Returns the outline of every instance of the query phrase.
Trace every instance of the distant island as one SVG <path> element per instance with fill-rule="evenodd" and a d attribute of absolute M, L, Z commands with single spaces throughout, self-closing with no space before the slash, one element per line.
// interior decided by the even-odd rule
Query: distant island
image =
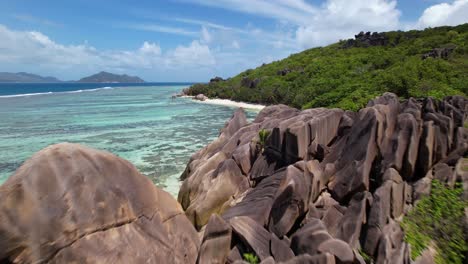
<path fill-rule="evenodd" d="M 131 76 L 124 74 L 120 75 L 102 71 L 98 73 L 81 79 L 77 81 L 69 81 L 67 82 L 90 83 L 144 83 L 144 80 L 136 76 Z M 0 83 L 55 83 L 66 82 L 53 77 L 44 77 L 39 75 L 23 72 L 14 73 L 6 72 L 0 72 Z"/>
<path fill-rule="evenodd" d="M 53 83 L 62 82 L 62 81 L 54 77 L 44 77 L 39 75 L 23 72 L 14 73 L 4 72 L 0 72 L 0 82 L 5 83 Z"/>
<path fill-rule="evenodd" d="M 121 75 L 109 73 L 109 72 L 102 71 L 98 73 L 81 79 L 77 82 L 84 83 L 144 83 L 145 81 L 140 78 L 136 76 L 130 76 L 125 74 Z"/>

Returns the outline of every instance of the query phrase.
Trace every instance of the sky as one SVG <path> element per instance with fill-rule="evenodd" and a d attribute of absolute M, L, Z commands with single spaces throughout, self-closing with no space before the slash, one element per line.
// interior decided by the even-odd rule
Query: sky
<path fill-rule="evenodd" d="M 74 80 L 102 71 L 139 76 L 147 81 L 166 82 L 180 82 L 185 81 L 204 82 L 215 76 L 229 77 L 251 68 L 280 59 L 309 48 L 327 45 L 353 36 L 361 31 L 380 31 L 419 29 L 444 25 L 456 25 L 468 22 L 468 0 L 439 1 L 435 0 L 212 0 L 118 0 L 0 0 L 0 72 L 28 72 L 48 76 L 53 76 L 63 80 Z"/>

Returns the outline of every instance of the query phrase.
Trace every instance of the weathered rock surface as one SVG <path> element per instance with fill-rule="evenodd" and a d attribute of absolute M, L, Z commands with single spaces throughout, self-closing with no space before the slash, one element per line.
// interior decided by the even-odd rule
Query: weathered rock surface
<path fill-rule="evenodd" d="M 245 157 L 233 156 L 235 148 L 239 145 L 237 143 L 242 134 L 237 132 L 247 124 L 246 114 L 242 110 L 238 110 L 222 130 L 219 138 L 214 142 L 194 155 L 184 174 L 181 178 L 187 178 L 182 185 L 179 194 L 178 199 L 185 211 L 187 216 L 198 229 L 207 223 L 212 213 L 216 213 L 220 214 L 230 207 L 229 204 L 249 187 L 248 178 L 243 174 L 242 170 L 233 158 L 236 157 L 238 162 Z M 250 139 L 244 141 L 248 143 Z"/>
<path fill-rule="evenodd" d="M 363 251 L 377 263 L 409 263 L 410 248 L 404 241 L 404 234 L 399 222 L 421 197 L 430 194 L 431 180 L 437 179 L 452 186 L 456 181 L 464 183 L 466 196 L 468 192 L 468 178 L 462 168 L 466 162 L 461 159 L 468 151 L 467 129 L 463 127 L 467 119 L 468 101 L 465 97 L 448 97 L 441 102 L 430 98 L 420 100 L 412 99 L 401 101 L 393 94 L 387 93 L 372 101 L 357 113 L 335 109 L 312 109 L 301 111 L 282 105 L 270 106 L 263 109 L 252 123 L 248 123 L 240 112 L 236 112 L 227 125 L 229 132 L 222 132 L 219 138 L 192 157 L 182 178 L 184 182 L 178 197 L 191 221 L 200 229 L 212 213 L 220 213 L 222 217 L 234 230 L 228 262 L 242 259 L 244 253 L 255 252 L 264 263 L 282 262 L 289 258 L 286 263 L 365 263 L 358 252 Z M 225 176 L 221 167 L 227 162 L 232 166 L 229 170 L 235 173 L 237 181 L 226 180 L 221 181 L 230 187 L 220 188 L 214 179 Z M 360 38 L 372 45 L 380 45 L 386 40 L 377 35 L 361 34 Z M 259 130 L 266 130 L 270 133 L 265 142 L 260 142 Z M 206 194 L 215 189 L 230 190 L 212 197 Z"/>
<path fill-rule="evenodd" d="M 167 193 L 155 187 L 149 179 L 138 172 L 130 163 L 111 154 L 74 144 L 63 143 L 51 146 L 39 152 L 21 166 L 0 188 L 0 260 L 15 263 L 144 263 L 152 262 L 195 263 L 198 253 L 199 243 L 196 231 L 185 216 L 179 204 Z"/>
<path fill-rule="evenodd" d="M 230 225 L 225 222 L 222 218 L 215 214 L 213 214 L 210 218 L 208 223 L 204 232 L 202 243 L 200 250 L 198 259 L 198 263 L 219 263 L 223 264 L 226 262 L 231 249 L 232 229 Z"/>

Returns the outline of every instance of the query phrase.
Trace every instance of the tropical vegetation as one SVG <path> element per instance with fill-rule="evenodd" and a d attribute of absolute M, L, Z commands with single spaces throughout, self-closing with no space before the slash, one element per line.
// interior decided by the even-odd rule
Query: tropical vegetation
<path fill-rule="evenodd" d="M 196 84 L 190 87 L 188 93 L 192 95 L 203 94 L 210 97 L 265 104 L 275 104 L 282 103 L 298 108 L 327 107 L 337 107 L 352 110 L 356 110 L 366 105 L 369 100 L 387 91 L 392 92 L 403 98 L 432 96 L 438 99 L 448 95 L 467 95 L 468 88 L 468 23 L 453 27 L 448 26 L 419 30 L 386 32 L 374 35 L 384 39 L 377 43 L 369 43 L 365 39 L 343 40 L 328 46 L 309 49 L 282 60 L 263 65 L 255 69 L 249 69 L 234 77 L 224 80 L 216 78 L 206 84 Z"/>

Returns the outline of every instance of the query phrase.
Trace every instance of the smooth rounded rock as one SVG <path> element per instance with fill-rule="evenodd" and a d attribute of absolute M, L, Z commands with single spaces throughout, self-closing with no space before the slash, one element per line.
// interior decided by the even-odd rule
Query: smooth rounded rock
<path fill-rule="evenodd" d="M 37 263 L 41 262 L 60 263 L 143 263 L 153 262 L 195 263 L 199 245 L 197 233 L 184 214 L 181 207 L 171 195 L 159 189 L 146 177 L 142 175 L 128 162 L 109 153 L 74 144 L 63 143 L 45 148 L 23 164 L 0 188 L 0 259 L 16 263 Z"/>

